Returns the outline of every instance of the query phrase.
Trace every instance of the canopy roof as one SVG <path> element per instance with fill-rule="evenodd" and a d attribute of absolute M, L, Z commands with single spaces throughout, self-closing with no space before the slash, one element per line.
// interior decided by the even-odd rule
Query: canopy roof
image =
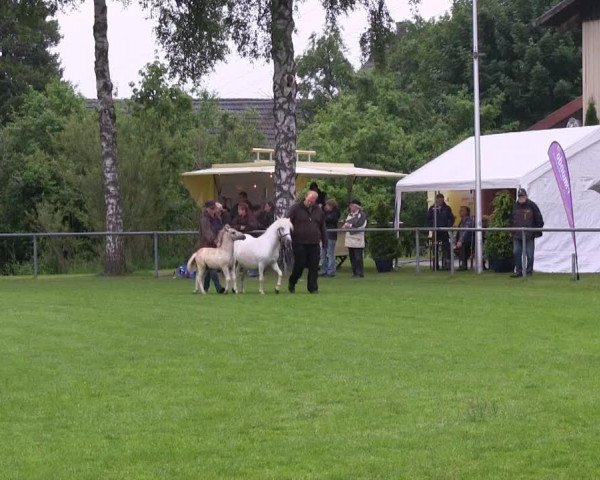
<path fill-rule="evenodd" d="M 600 126 L 516 132 L 481 136 L 481 189 L 515 188 L 528 185 L 533 180 L 551 168 L 547 153 L 550 144 L 554 141 L 559 142 L 565 151 L 566 157 L 571 157 L 580 151 L 600 140 Z M 474 138 L 470 137 L 426 164 L 414 172 L 397 182 L 397 192 L 445 190 L 475 190 L 475 155 Z"/>
<path fill-rule="evenodd" d="M 210 168 L 186 172 L 181 175 L 184 184 L 194 199 L 199 204 L 218 195 L 235 196 L 239 191 L 244 190 L 258 201 L 273 198 L 273 177 L 275 166 L 275 161 L 262 160 L 253 162 L 215 165 Z M 329 177 L 377 177 L 398 179 L 406 175 L 401 173 L 355 167 L 353 163 L 330 163 L 297 161 L 296 165 L 297 185 L 301 188 L 309 179 Z"/>

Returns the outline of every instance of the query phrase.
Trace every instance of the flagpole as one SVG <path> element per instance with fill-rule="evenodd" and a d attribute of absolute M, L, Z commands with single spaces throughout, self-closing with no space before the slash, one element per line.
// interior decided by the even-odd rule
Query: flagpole
<path fill-rule="evenodd" d="M 478 41 L 477 8 L 477 0 L 472 0 L 473 16 L 472 22 L 473 26 L 473 77 L 474 99 L 474 132 L 475 154 L 475 225 L 477 229 L 482 229 L 482 204 L 481 181 L 481 162 L 480 139 L 480 107 L 479 84 L 479 64 Z M 476 241 L 476 270 L 479 275 L 483 272 L 483 252 L 482 231 L 478 230 L 475 235 Z"/>

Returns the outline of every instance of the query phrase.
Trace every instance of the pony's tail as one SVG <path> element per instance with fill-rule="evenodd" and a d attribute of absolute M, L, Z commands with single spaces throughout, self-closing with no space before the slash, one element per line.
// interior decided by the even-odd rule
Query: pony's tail
<path fill-rule="evenodd" d="M 196 252 L 194 252 L 190 258 L 187 263 L 187 271 L 191 273 L 192 272 L 196 270 L 196 264 L 195 260 Z"/>

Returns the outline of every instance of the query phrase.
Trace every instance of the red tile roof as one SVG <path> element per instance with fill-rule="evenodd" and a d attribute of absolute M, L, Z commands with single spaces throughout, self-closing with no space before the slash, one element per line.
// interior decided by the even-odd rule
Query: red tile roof
<path fill-rule="evenodd" d="M 528 128 L 528 130 L 538 130 L 562 127 L 566 126 L 567 121 L 572 117 L 576 118 L 581 122 L 582 118 L 583 106 L 582 96 L 580 96 L 551 113 L 543 119 Z"/>

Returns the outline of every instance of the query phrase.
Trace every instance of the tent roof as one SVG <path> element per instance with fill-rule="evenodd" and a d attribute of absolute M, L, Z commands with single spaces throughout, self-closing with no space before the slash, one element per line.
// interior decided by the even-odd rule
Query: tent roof
<path fill-rule="evenodd" d="M 334 177 L 345 176 L 401 178 L 406 174 L 372 169 L 359 168 L 350 163 L 336 163 L 306 162 L 298 161 L 296 164 L 296 171 L 297 175 L 302 175 L 306 177 Z M 183 177 L 214 175 L 228 175 L 257 173 L 274 174 L 274 161 L 259 161 L 255 162 L 228 164 L 219 164 L 207 169 L 198 170 L 182 173 Z"/>
<path fill-rule="evenodd" d="M 550 168 L 547 152 L 550 145 L 554 140 L 560 143 L 568 158 L 600 140 L 600 126 L 516 132 L 481 136 L 481 181 L 483 189 L 514 188 L 527 185 Z M 475 190 L 475 155 L 474 138 L 470 137 L 429 162 L 397 183 L 397 192 L 410 191 L 455 190 Z"/>

